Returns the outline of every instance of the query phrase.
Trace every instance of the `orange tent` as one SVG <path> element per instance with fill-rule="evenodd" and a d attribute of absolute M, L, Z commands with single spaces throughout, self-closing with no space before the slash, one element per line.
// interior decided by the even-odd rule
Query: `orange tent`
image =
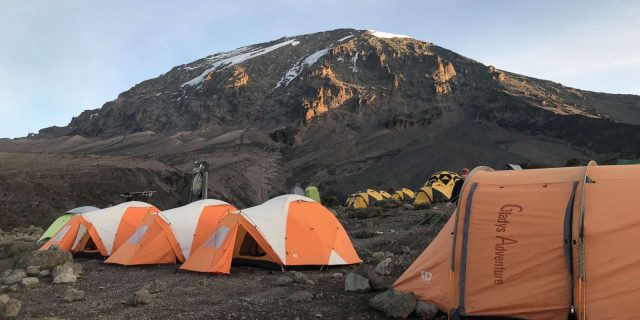
<path fill-rule="evenodd" d="M 230 273 L 232 259 L 241 259 L 256 262 L 266 262 L 284 266 L 311 265 L 340 265 L 353 264 L 361 262 L 345 230 L 332 213 L 319 203 L 303 196 L 295 195 L 284 195 L 272 199 L 260 205 L 229 214 L 222 220 L 203 245 L 196 249 L 180 268 L 186 270 L 226 274 Z"/>
<path fill-rule="evenodd" d="M 131 201 L 107 208 L 76 215 L 67 222 L 53 237 L 42 246 L 40 250 L 46 250 L 55 245 L 61 250 L 70 251 L 74 253 L 78 252 L 99 253 L 104 256 L 108 256 L 122 245 L 135 231 L 148 213 L 157 212 L 157 208 L 147 203 L 135 201 Z"/>
<path fill-rule="evenodd" d="M 219 200 L 205 199 L 184 206 L 156 213 L 150 213 L 132 236 L 104 262 L 125 265 L 160 264 L 173 264 L 178 261 L 183 262 L 190 256 L 191 252 L 201 245 L 217 227 L 219 222 L 231 211 L 237 210 L 234 206 Z"/>
<path fill-rule="evenodd" d="M 639 197 L 633 195 L 640 189 L 640 165 L 614 166 L 598 166 L 593 163 L 586 167 L 561 168 L 514 171 L 492 171 L 487 168 L 477 168 L 469 175 L 462 189 L 459 205 L 455 213 L 430 245 L 393 285 L 396 290 L 414 293 L 421 300 L 432 302 L 453 319 L 465 316 L 515 317 L 525 319 L 566 319 L 571 310 L 575 310 L 578 319 L 632 319 L 640 317 L 640 308 L 633 293 L 640 292 L 640 260 L 634 252 L 640 237 Z"/>

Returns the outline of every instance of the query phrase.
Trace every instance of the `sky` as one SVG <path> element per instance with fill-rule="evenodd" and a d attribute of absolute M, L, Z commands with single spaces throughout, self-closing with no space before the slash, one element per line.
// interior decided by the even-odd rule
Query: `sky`
<path fill-rule="evenodd" d="M 344 28 L 371 29 L 406 35 L 441 46 L 488 65 L 513 72 L 562 83 L 567 86 L 594 91 L 640 95 L 640 1 L 544 0 L 468 0 L 430 1 L 375 0 L 359 1 L 337 0 L 204 1 L 124 0 L 97 1 L 61 0 L 0 0 L 0 137 L 21 137 L 45 127 L 67 125 L 72 118 L 84 110 L 98 108 L 141 81 L 163 74 L 174 66 L 190 62 L 217 52 L 294 35 Z"/>

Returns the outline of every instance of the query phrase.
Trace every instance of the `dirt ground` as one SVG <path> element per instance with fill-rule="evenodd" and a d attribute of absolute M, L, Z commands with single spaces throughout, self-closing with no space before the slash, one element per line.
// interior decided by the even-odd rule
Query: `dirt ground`
<path fill-rule="evenodd" d="M 76 258 L 75 262 L 82 264 L 84 272 L 75 284 L 51 284 L 51 278 L 40 278 L 41 284 L 8 295 L 23 302 L 18 319 L 41 319 L 47 317 L 62 319 L 320 319 L 384 319 L 384 314 L 369 307 L 368 300 L 379 292 L 349 293 L 344 292 L 344 277 L 334 273 L 345 274 L 363 266 L 348 266 L 325 269 L 313 268 L 298 270 L 312 280 L 314 284 L 293 283 L 286 286 L 277 286 L 273 282 L 284 273 L 280 270 L 274 270 L 245 266 L 234 266 L 230 275 L 212 275 L 178 271 L 178 265 L 166 265 L 127 267 L 103 264 L 102 259 Z M 337 210 L 339 218 L 348 231 L 357 250 L 366 265 L 375 266 L 379 261 L 372 257 L 373 252 L 387 251 L 394 253 L 391 275 L 382 277 L 384 283 L 390 285 L 422 251 L 438 232 L 454 207 L 449 204 L 430 209 L 419 210 L 391 209 L 377 209 L 366 212 L 355 212 L 341 208 Z M 169 283 L 167 289 L 154 295 L 151 304 L 135 307 L 126 303 L 133 293 L 156 279 Z M 69 288 L 84 290 L 85 300 L 77 302 L 67 302 L 62 298 Z M 291 295 L 301 289 L 314 295 L 312 300 L 300 302 L 291 300 Z"/>

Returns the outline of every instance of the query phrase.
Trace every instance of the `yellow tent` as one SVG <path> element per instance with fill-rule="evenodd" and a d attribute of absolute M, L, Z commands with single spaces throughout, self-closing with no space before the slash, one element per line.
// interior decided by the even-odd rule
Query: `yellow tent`
<path fill-rule="evenodd" d="M 396 200 L 401 201 L 409 201 L 415 198 L 415 193 L 411 189 L 405 188 L 401 188 L 403 189 L 398 190 L 393 193 L 391 197 Z"/>
<path fill-rule="evenodd" d="M 350 196 L 347 200 L 347 206 L 355 208 L 365 208 L 376 203 L 378 201 L 380 201 L 385 198 L 380 192 L 372 189 L 368 189 L 364 192 L 359 192 Z"/>
<path fill-rule="evenodd" d="M 431 176 L 422 188 L 417 191 L 415 196 L 414 205 L 423 205 L 435 202 L 446 202 L 451 200 L 457 184 L 462 184 L 463 180 L 458 174 L 448 171 L 440 171 Z"/>

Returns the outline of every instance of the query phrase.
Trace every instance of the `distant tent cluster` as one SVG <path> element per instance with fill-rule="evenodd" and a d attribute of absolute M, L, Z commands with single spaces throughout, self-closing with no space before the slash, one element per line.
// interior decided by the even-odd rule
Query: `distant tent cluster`
<path fill-rule="evenodd" d="M 150 204 L 134 201 L 99 210 L 92 210 L 71 216 L 64 224 L 57 223 L 54 227 L 58 229 L 40 249 L 45 250 L 54 247 L 74 253 L 92 253 L 108 257 L 106 263 L 125 265 L 166 264 L 182 263 L 180 269 L 201 272 L 228 274 L 233 261 L 284 266 L 316 265 L 320 266 L 356 264 L 361 262 L 344 228 L 333 214 L 319 202 L 304 196 L 291 194 L 277 197 L 257 206 L 240 210 L 228 203 L 213 199 L 202 200 L 174 209 L 162 211 Z"/>
<path fill-rule="evenodd" d="M 416 206 L 424 206 L 432 203 L 453 201 L 457 200 L 458 194 L 463 182 L 462 177 L 456 173 L 449 171 L 441 171 L 432 175 L 424 185 L 415 192 L 408 188 L 402 188 L 396 191 L 391 194 L 383 190 L 379 191 L 372 189 L 355 193 L 349 196 L 346 202 L 346 206 L 354 208 L 364 208 L 375 205 L 379 202 L 385 199 L 390 199 L 401 202 L 410 203 Z"/>

